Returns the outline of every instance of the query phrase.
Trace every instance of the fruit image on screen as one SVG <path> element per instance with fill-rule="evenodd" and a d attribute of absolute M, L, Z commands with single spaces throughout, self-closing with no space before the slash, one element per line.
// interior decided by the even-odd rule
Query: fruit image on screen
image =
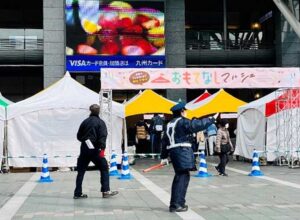
<path fill-rule="evenodd" d="M 66 0 L 65 8 L 66 24 L 66 55 L 67 69 L 78 71 L 85 70 L 97 71 L 102 67 L 120 67 L 124 68 L 141 67 L 164 67 L 165 51 L 164 20 L 164 2 L 132 1 L 76 0 Z"/>

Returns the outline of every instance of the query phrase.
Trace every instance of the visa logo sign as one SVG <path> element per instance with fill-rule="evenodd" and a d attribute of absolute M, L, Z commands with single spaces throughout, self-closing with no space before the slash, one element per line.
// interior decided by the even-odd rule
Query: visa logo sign
<path fill-rule="evenodd" d="M 83 60 L 71 60 L 69 61 L 71 66 L 88 66 L 87 61 Z"/>

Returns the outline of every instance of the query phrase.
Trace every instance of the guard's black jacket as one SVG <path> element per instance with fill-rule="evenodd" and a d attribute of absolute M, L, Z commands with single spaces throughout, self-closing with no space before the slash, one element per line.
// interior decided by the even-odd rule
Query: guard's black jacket
<path fill-rule="evenodd" d="M 161 159 L 166 159 L 169 154 L 175 171 L 188 170 L 192 169 L 194 166 L 194 156 L 192 147 L 182 147 L 179 145 L 190 143 L 190 146 L 192 146 L 192 134 L 205 129 L 213 123 L 213 119 L 206 118 L 202 119 L 198 119 L 190 120 L 181 116 L 173 132 L 176 132 L 173 134 L 171 130 L 168 130 L 168 125 L 166 132 L 165 131 L 162 142 L 162 146 Z M 180 146 L 172 148 L 168 151 L 167 147 L 173 144 L 169 141 L 171 141 L 167 135 L 168 131 L 170 136 L 174 136 L 175 143 Z M 168 122 L 171 123 L 178 119 L 178 117 Z"/>
<path fill-rule="evenodd" d="M 89 117 L 82 122 L 79 128 L 77 135 L 77 139 L 81 142 L 82 142 L 81 146 L 81 150 L 87 150 L 88 148 L 85 142 L 88 138 L 92 142 L 96 150 L 104 149 L 106 148 L 107 128 L 103 120 L 98 117 L 100 116 L 96 115 L 90 115 Z"/>

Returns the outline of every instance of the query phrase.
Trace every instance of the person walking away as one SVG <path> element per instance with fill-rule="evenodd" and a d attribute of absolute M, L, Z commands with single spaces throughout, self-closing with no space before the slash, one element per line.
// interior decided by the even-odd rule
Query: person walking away
<path fill-rule="evenodd" d="M 216 140 L 215 151 L 219 156 L 220 160 L 219 164 L 215 167 L 216 169 L 219 173 L 219 175 L 223 176 L 227 176 L 229 175 L 225 173 L 225 168 L 229 160 L 229 153 L 234 151 L 234 149 L 230 139 L 229 131 L 228 130 L 229 124 L 228 120 L 222 118 L 219 124 L 219 128 L 217 132 Z"/>
<path fill-rule="evenodd" d="M 214 153 L 214 146 L 216 141 L 217 129 L 216 125 L 214 123 L 210 125 L 207 129 L 208 142 L 209 150 L 209 154 L 211 157 Z"/>
<path fill-rule="evenodd" d="M 90 105 L 90 116 L 82 122 L 77 133 L 77 138 L 81 143 L 80 154 L 77 161 L 77 170 L 76 187 L 74 191 L 74 199 L 87 198 L 87 194 L 82 194 L 82 184 L 84 177 L 84 175 L 91 160 L 96 166 L 99 170 L 101 175 L 100 179 L 102 196 L 103 198 L 107 198 L 118 194 L 118 191 L 110 191 L 109 180 L 109 173 L 108 164 L 105 158 L 105 153 L 107 134 L 107 129 L 104 121 L 99 118 L 100 106 L 96 104 Z"/>
<path fill-rule="evenodd" d="M 212 123 L 212 120 L 207 118 L 201 119 L 190 120 L 185 117 L 185 103 L 179 103 L 174 106 L 170 109 L 173 113 L 173 118 L 167 125 L 166 131 L 164 133 L 162 141 L 161 164 L 167 164 L 168 162 L 167 156 L 169 155 L 172 162 L 175 173 L 172 185 L 171 196 L 170 204 L 169 209 L 170 212 L 183 212 L 188 210 L 188 206 L 185 204 L 186 202 L 185 198 L 190 179 L 190 170 L 192 170 L 194 165 L 194 156 L 192 148 L 192 134 L 205 129 Z"/>
<path fill-rule="evenodd" d="M 160 117 L 158 113 L 155 113 L 152 119 L 151 120 L 149 129 L 150 135 L 151 149 L 151 153 L 161 153 L 161 144 L 162 134 L 164 127 L 164 119 L 161 117 Z"/>
<path fill-rule="evenodd" d="M 139 153 L 147 153 L 149 152 L 148 145 L 147 134 L 148 136 L 148 126 L 144 120 L 142 118 L 141 120 L 137 122 L 135 128 L 136 126 L 136 141 L 137 145 L 136 152 Z"/>

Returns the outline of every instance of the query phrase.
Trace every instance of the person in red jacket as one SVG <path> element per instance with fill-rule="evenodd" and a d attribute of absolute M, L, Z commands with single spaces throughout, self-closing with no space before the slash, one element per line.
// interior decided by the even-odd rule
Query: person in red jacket
<path fill-rule="evenodd" d="M 90 105 L 90 116 L 82 122 L 77 133 L 77 138 L 81 143 L 80 155 L 79 155 L 77 163 L 77 170 L 76 187 L 74 193 L 74 199 L 87 198 L 88 196 L 82 193 L 82 184 L 85 172 L 91 160 L 99 170 L 101 174 L 101 190 L 103 198 L 107 198 L 118 194 L 118 191 L 110 191 L 109 180 L 109 173 L 108 164 L 104 154 L 106 146 L 107 133 L 107 129 L 104 121 L 99 118 L 100 106 L 96 104 Z"/>

